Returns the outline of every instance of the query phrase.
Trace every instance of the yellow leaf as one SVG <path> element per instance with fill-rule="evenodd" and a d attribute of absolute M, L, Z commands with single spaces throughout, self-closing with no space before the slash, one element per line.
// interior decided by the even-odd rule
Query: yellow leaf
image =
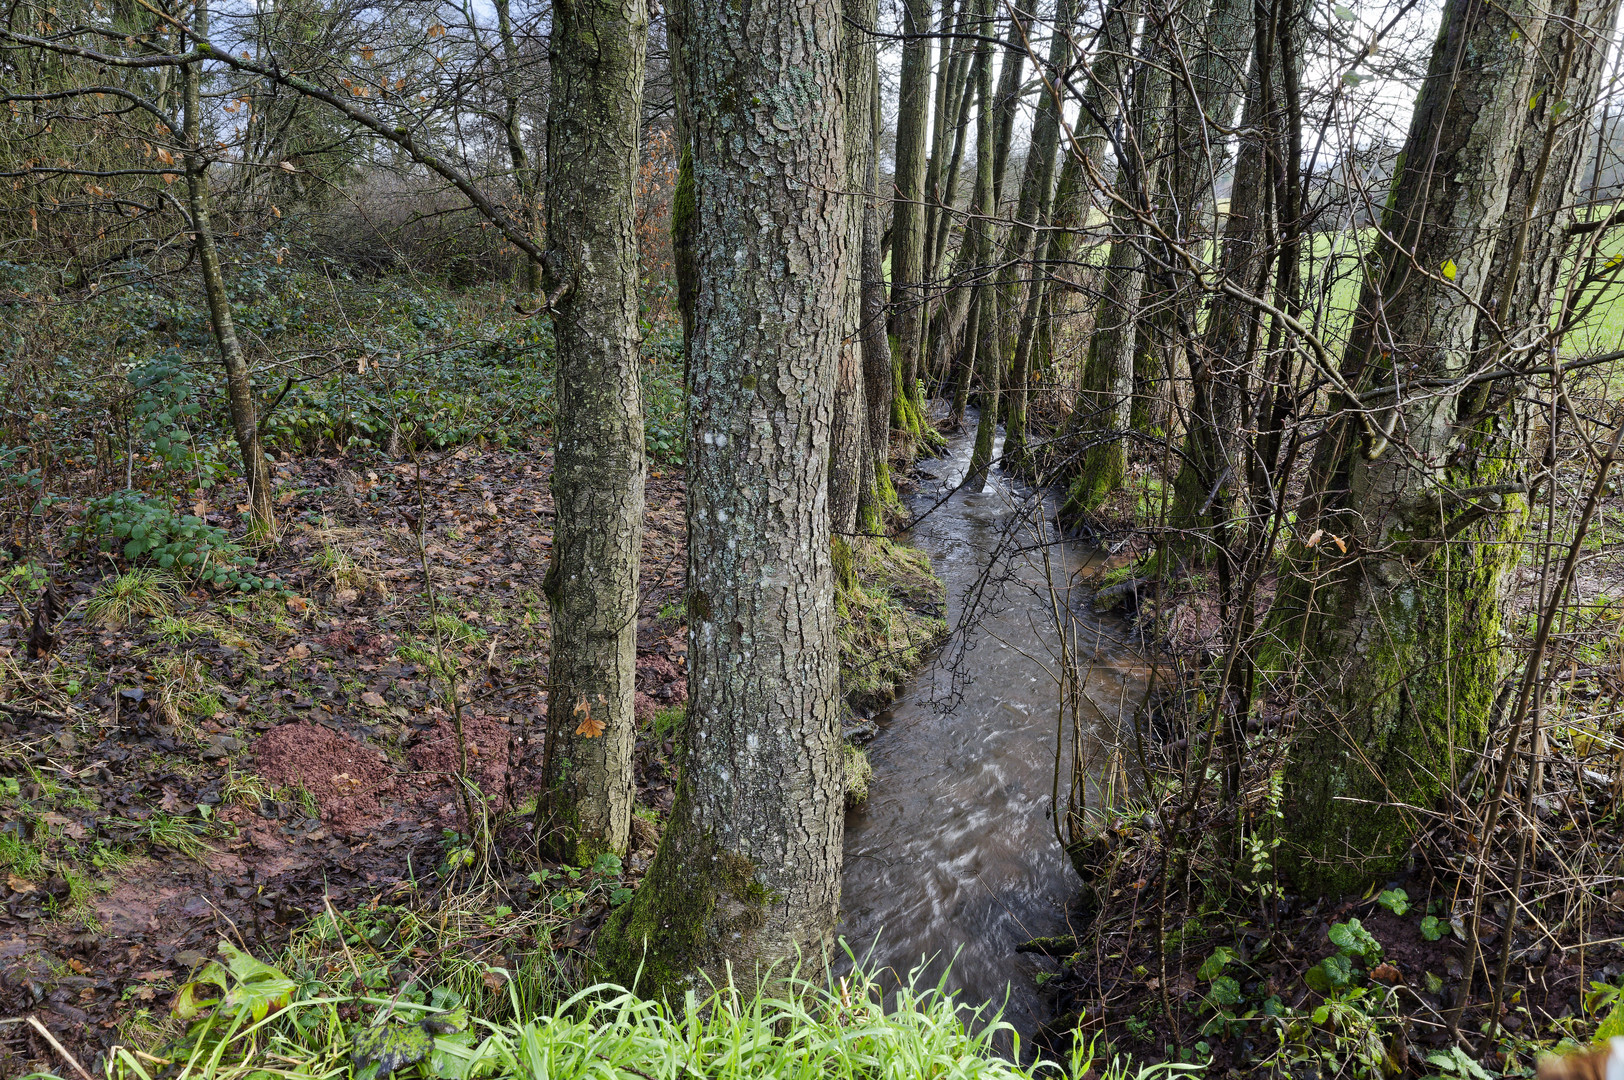
<path fill-rule="evenodd" d="M 1458 268 L 1454 260 L 1446 260 L 1442 265 L 1441 269 L 1444 277 L 1449 281 L 1453 281 L 1457 278 Z"/>

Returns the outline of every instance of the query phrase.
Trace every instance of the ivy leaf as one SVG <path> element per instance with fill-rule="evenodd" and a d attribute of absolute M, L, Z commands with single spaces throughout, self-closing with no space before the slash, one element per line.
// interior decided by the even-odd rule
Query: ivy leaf
<path fill-rule="evenodd" d="M 1436 941 L 1442 938 L 1446 931 L 1446 924 L 1434 916 L 1428 915 L 1421 920 L 1420 931 L 1424 939 L 1428 941 Z"/>
<path fill-rule="evenodd" d="M 1328 956 L 1304 973 L 1304 981 L 1312 989 L 1323 994 L 1345 987 L 1352 981 L 1352 965 L 1348 957 L 1339 953 Z"/>

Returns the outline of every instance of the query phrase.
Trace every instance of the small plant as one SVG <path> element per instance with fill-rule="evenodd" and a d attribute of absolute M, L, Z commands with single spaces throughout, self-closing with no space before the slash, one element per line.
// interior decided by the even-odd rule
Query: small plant
<path fill-rule="evenodd" d="M 1423 938 L 1428 941 L 1438 941 L 1448 932 L 1449 924 L 1433 915 L 1428 914 L 1421 920 L 1420 931 Z"/>
<path fill-rule="evenodd" d="M 123 627 L 136 619 L 169 616 L 181 592 L 173 578 L 163 571 L 147 568 L 135 568 L 103 581 L 86 604 L 86 615 L 91 621 L 114 627 Z"/>
<path fill-rule="evenodd" d="M 98 538 L 103 550 L 112 551 L 116 545 L 128 562 L 149 562 L 160 569 L 187 573 L 208 585 L 233 586 L 242 592 L 279 587 L 251 573 L 255 560 L 227 538 L 224 529 L 208 525 L 195 515 L 178 515 L 165 503 L 132 490 L 86 501 L 87 516 L 77 533 L 86 538 Z"/>
<path fill-rule="evenodd" d="M 1408 912 L 1411 905 L 1407 893 L 1402 889 L 1392 889 L 1381 892 L 1377 898 L 1377 902 L 1395 915 L 1402 916 Z"/>

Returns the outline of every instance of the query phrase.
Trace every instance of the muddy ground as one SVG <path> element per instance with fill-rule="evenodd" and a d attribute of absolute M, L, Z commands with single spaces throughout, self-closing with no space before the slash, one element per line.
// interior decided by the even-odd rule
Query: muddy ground
<path fill-rule="evenodd" d="M 118 565 L 62 541 L 73 514 L 49 524 L 33 553 L 69 605 L 48 655 L 29 658 L 30 596 L 13 594 L 0 601 L 0 855 L 11 868 L 0 880 L 0 1016 L 35 1015 L 88 1067 L 114 1043 L 138 1044 L 160 1026 L 175 988 L 225 939 L 269 957 L 311 913 L 365 903 L 426 901 L 442 886 L 447 856 L 469 833 L 457 770 L 462 754 L 427 603 L 418 529 L 441 607 L 440 640 L 454 664 L 469 775 L 499 826 L 496 842 L 511 902 L 523 903 L 537 859 L 527 817 L 509 814 L 532 788 L 546 701 L 547 621 L 542 586 L 552 530 L 547 457 L 465 449 L 412 462 L 331 458 L 284 460 L 274 467 L 284 534 L 256 571 L 280 579 L 286 594 L 253 597 L 194 589 L 176 597 L 171 614 L 112 625 L 87 620 L 85 602 Z M 639 805 L 661 813 L 670 807 L 671 724 L 655 722 L 686 701 L 685 630 L 679 615 L 684 573 L 683 481 L 680 472 L 655 469 L 649 481 L 638 642 Z M 67 1067 L 27 1024 L 0 1025 L 0 1075 L 19 1075 L 28 1063 Z M 577 946 L 604 910 L 589 903 L 563 913 L 577 923 L 550 936 L 555 948 Z M 644 823 L 624 871 L 632 877 L 646 865 L 656 833 Z M 234 507 L 204 507 L 210 523 L 237 525 Z"/>

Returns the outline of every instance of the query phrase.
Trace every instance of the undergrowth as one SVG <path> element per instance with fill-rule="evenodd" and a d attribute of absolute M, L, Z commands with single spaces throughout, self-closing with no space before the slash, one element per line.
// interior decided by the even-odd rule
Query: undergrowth
<path fill-rule="evenodd" d="M 1179 1064 L 1138 1067 L 1125 1059 L 1102 1060 L 1082 1040 L 1066 1060 L 1020 1065 L 993 1052 L 995 1039 L 1010 1038 L 1020 1059 L 1020 1037 L 997 1017 L 966 1008 L 940 986 L 922 988 L 911 978 L 888 999 L 877 980 L 861 972 L 826 985 L 780 979 L 788 994 L 723 986 L 702 998 L 691 990 L 681 1003 L 645 1000 L 612 983 L 591 985 L 538 1012 L 524 1009 L 522 980 L 501 972 L 510 1018 L 493 1018 L 470 1010 L 453 989 L 415 985 L 391 995 L 342 993 L 317 978 L 301 980 L 222 943 L 220 955 L 180 991 L 174 1011 L 191 1022 L 185 1035 L 160 1051 L 118 1047 L 108 1061 L 109 1080 L 313 1080 L 330 1077 L 512 1077 L 533 1080 L 569 1077 L 714 1078 L 803 1077 L 823 1080 L 952 1076 L 990 1080 L 1090 1076 L 1099 1080 L 1157 1080 L 1191 1069 Z"/>

